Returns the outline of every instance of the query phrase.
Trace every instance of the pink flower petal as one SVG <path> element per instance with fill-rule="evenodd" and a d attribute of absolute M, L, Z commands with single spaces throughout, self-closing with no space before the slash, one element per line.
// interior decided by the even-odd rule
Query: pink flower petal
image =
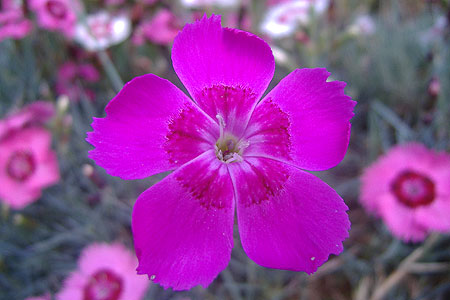
<path fill-rule="evenodd" d="M 167 288 L 171 287 L 175 290 L 184 290 L 200 284 L 204 287 L 208 286 L 217 275 L 227 266 L 233 245 L 233 222 L 234 208 L 233 191 L 226 166 L 217 159 L 212 150 L 205 153 L 176 171 L 157 184 L 151 187 L 138 198 L 133 210 L 132 225 L 135 247 L 139 261 L 138 274 L 148 274 L 149 278 Z"/>
<path fill-rule="evenodd" d="M 343 249 L 342 241 L 347 238 L 350 224 L 346 211 L 348 209 L 339 195 L 327 185 L 315 176 L 287 165 L 262 158 L 250 158 L 241 164 L 228 165 L 237 193 L 237 207 L 239 230 L 243 247 L 248 256 L 257 263 L 265 267 L 307 272 L 312 273 L 327 260 L 330 254 L 339 254 Z"/>
<path fill-rule="evenodd" d="M 203 109 L 215 120 L 217 113 L 223 109 L 228 110 L 239 107 L 240 111 L 235 117 L 239 119 L 244 128 L 254 106 L 264 92 L 273 76 L 274 70 L 274 59 L 270 48 L 263 40 L 252 34 L 243 31 L 221 27 L 220 16 L 213 15 L 210 19 L 206 17 L 192 24 L 187 24 L 175 39 L 173 47 L 172 57 L 174 69 L 189 92 L 199 105 Z M 223 94 L 225 88 L 241 90 L 233 93 L 229 99 L 217 99 L 219 104 L 211 100 L 213 94 Z M 221 104 L 224 100 L 230 107 L 226 108 Z M 242 127 L 238 131 L 243 131 Z"/>
<path fill-rule="evenodd" d="M 0 121 L 0 139 L 4 138 L 7 135 L 13 131 L 20 129 L 24 127 L 28 127 L 32 125 L 41 125 L 52 118 L 55 113 L 55 109 L 52 103 L 44 101 L 36 101 L 9 115 L 4 119 Z"/>
<path fill-rule="evenodd" d="M 83 293 L 84 286 L 86 285 L 88 279 L 85 275 L 78 271 L 73 271 L 64 281 L 63 286 L 56 296 L 56 300 L 68 300 L 83 299 L 84 296 Z"/>
<path fill-rule="evenodd" d="M 380 212 L 387 226 L 393 234 L 402 240 L 416 242 L 424 240 L 429 231 L 428 229 L 417 222 L 416 217 L 416 210 L 400 203 L 392 194 L 385 194 L 379 197 L 379 201 L 383 203 L 380 208 Z"/>
<path fill-rule="evenodd" d="M 428 206 L 418 207 L 415 216 L 416 222 L 422 226 L 429 229 L 444 232 L 450 232 L 450 197 L 438 197 Z"/>
<path fill-rule="evenodd" d="M 125 85 L 119 93 L 108 105 L 105 110 L 107 115 L 102 119 L 94 119 L 92 126 L 94 131 L 88 133 L 87 141 L 96 148 L 89 152 L 89 157 L 94 160 L 110 174 L 125 179 L 133 179 L 144 178 L 160 172 L 171 170 L 194 158 L 205 151 L 211 148 L 215 141 L 214 135 L 218 135 L 218 125 L 207 117 L 180 90 L 171 83 L 154 75 L 148 74 L 134 79 Z M 216 129 L 217 133 L 208 131 Z"/>
<path fill-rule="evenodd" d="M 254 116 L 258 116 L 258 110 L 263 108 L 268 101 L 273 101 L 281 111 L 289 116 L 290 125 L 289 132 L 292 145 L 292 163 L 301 168 L 315 171 L 324 170 L 336 166 L 343 158 L 347 150 L 351 125 L 349 121 L 353 115 L 353 107 L 357 104 L 344 94 L 344 82 L 326 82 L 329 74 L 325 69 L 297 69 L 284 78 L 263 100 L 256 108 Z M 276 157 L 271 144 L 267 143 L 259 147 L 259 156 L 275 158 L 286 161 L 291 160 L 289 156 Z M 258 121 L 252 116 L 249 127 Z"/>

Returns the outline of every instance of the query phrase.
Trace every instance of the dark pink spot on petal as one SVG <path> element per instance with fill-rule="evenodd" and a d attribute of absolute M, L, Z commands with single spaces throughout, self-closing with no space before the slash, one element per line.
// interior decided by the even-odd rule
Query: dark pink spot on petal
<path fill-rule="evenodd" d="M 186 103 L 179 113 L 169 120 L 168 128 L 168 132 L 166 136 L 167 141 L 163 145 L 164 150 L 168 153 L 170 163 L 174 165 L 181 165 L 185 163 L 206 151 L 213 149 L 216 141 L 219 135 L 218 127 L 212 122 L 191 103 Z"/>
<path fill-rule="evenodd" d="M 123 289 L 123 285 L 122 278 L 113 272 L 107 269 L 103 269 L 98 271 L 91 276 L 88 280 L 87 284 L 84 288 L 83 295 L 83 300 L 119 300 Z"/>
<path fill-rule="evenodd" d="M 257 263 L 265 267 L 307 272 L 312 273 L 327 260 L 330 254 L 339 254 L 343 249 L 342 241 L 347 238 L 350 223 L 346 212 L 347 208 L 343 201 L 336 192 L 315 176 L 295 168 L 263 158 L 251 162 L 255 168 L 250 168 L 243 163 L 239 165 L 229 165 L 230 172 L 237 191 L 237 211 L 239 230 L 243 247 L 248 256 Z"/>
<path fill-rule="evenodd" d="M 350 134 L 351 123 L 349 122 L 353 115 L 353 108 L 356 102 L 344 93 L 345 82 L 327 81 L 330 74 L 324 69 L 297 69 L 284 78 L 258 105 L 259 106 L 270 100 L 277 104 L 281 110 L 289 115 L 290 125 L 289 132 L 291 136 L 292 148 L 291 154 L 292 164 L 302 169 L 317 171 L 324 170 L 336 166 L 343 158 L 347 150 Z"/>
<path fill-rule="evenodd" d="M 203 89 L 196 99 L 196 100 L 199 105 L 212 119 L 217 120 L 217 115 L 220 115 L 223 119 L 225 123 L 225 130 L 238 137 L 242 135 L 247 123 L 254 104 L 257 101 L 256 96 L 249 88 L 244 88 L 237 86 L 215 85 L 214 86 Z"/>
<path fill-rule="evenodd" d="M 139 196 L 133 210 L 132 225 L 135 247 L 138 254 L 139 266 L 137 270 L 139 274 L 148 274 L 149 278 L 166 288 L 171 287 L 175 290 L 184 290 L 200 284 L 205 287 L 227 266 L 233 245 L 233 228 L 234 204 L 232 184 L 224 163 L 220 162 L 214 155 L 214 151 L 210 151 L 189 162 Z M 204 184 L 209 188 L 204 190 Z"/>
<path fill-rule="evenodd" d="M 233 205 L 230 199 L 230 193 L 232 190 L 230 183 L 228 171 L 225 164 L 218 160 L 211 150 L 211 155 L 208 156 L 194 164 L 189 164 L 179 171 L 175 177 L 186 190 L 195 198 L 199 201 L 200 205 L 206 208 L 214 208 L 218 209 L 229 208 Z"/>
<path fill-rule="evenodd" d="M 285 160 L 290 160 L 291 142 L 291 137 L 289 132 L 290 122 L 288 114 L 281 110 L 280 107 L 269 99 L 263 102 L 256 107 L 251 118 L 245 134 L 244 139 L 249 142 L 249 146 L 245 152 L 246 155 L 267 156 Z"/>
<path fill-rule="evenodd" d="M 254 205 L 260 204 L 281 193 L 284 188 L 284 184 L 290 175 L 286 165 L 282 163 L 273 160 L 260 158 L 246 158 L 244 162 L 237 164 L 230 164 L 229 167 L 230 171 L 235 174 L 236 187 L 240 205 L 247 207 Z"/>

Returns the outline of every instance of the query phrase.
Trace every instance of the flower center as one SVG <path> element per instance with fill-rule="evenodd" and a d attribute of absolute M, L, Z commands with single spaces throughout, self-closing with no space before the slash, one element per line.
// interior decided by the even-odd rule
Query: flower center
<path fill-rule="evenodd" d="M 435 186 L 432 180 L 426 176 L 410 170 L 406 170 L 399 174 L 391 185 L 391 189 L 399 201 L 409 207 L 414 208 L 421 206 L 428 205 L 434 201 L 435 195 Z"/>
<path fill-rule="evenodd" d="M 83 300 L 118 300 L 123 288 L 122 279 L 118 276 L 112 272 L 108 270 L 100 270 L 91 276 L 87 284 L 84 289 L 84 295 Z"/>
<path fill-rule="evenodd" d="M 46 2 L 46 7 L 49 12 L 52 16 L 56 18 L 61 19 L 65 18 L 67 13 L 66 8 L 66 6 L 62 3 L 58 1 L 51 1 L 53 0 Z"/>
<path fill-rule="evenodd" d="M 243 160 L 242 153 L 243 155 L 243 150 L 249 146 L 249 142 L 242 140 L 238 140 L 232 135 L 223 131 L 226 125 L 222 116 L 219 114 L 216 116 L 219 121 L 220 131 L 220 136 L 215 145 L 215 152 L 218 159 L 225 163 L 242 162 Z"/>
<path fill-rule="evenodd" d="M 20 151 L 13 152 L 8 161 L 6 165 L 6 172 L 10 178 L 17 181 L 22 182 L 29 178 L 34 172 L 36 167 L 35 164 L 34 159 L 31 153 L 27 151 L 20 150 Z"/>

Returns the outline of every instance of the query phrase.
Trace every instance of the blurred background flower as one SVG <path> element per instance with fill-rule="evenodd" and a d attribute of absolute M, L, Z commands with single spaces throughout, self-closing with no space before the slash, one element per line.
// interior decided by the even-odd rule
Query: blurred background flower
<path fill-rule="evenodd" d="M 122 245 L 118 243 L 112 244 L 97 244 L 95 243 L 88 246 L 81 252 L 77 270 L 70 273 L 64 282 L 62 290 L 56 296 L 56 300 L 138 300 L 142 299 L 149 284 L 148 279 L 144 276 L 138 276 L 135 271 L 137 265 L 137 261 L 134 255 Z"/>

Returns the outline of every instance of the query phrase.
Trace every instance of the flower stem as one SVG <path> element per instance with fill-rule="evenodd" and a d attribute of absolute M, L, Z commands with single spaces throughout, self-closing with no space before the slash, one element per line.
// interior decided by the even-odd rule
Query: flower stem
<path fill-rule="evenodd" d="M 430 249 L 436 244 L 439 239 L 439 234 L 433 234 L 428 238 L 424 244 L 416 249 L 408 256 L 402 261 L 396 270 L 392 273 L 380 284 L 376 287 L 374 292 L 370 300 L 382 300 L 393 287 L 402 280 L 407 273 L 411 270 L 410 266 L 418 260 Z"/>
<path fill-rule="evenodd" d="M 107 53 L 103 50 L 102 51 L 98 51 L 97 54 L 102 65 L 114 88 L 115 92 L 119 92 L 123 86 L 124 84 L 116 68 L 110 59 Z"/>

